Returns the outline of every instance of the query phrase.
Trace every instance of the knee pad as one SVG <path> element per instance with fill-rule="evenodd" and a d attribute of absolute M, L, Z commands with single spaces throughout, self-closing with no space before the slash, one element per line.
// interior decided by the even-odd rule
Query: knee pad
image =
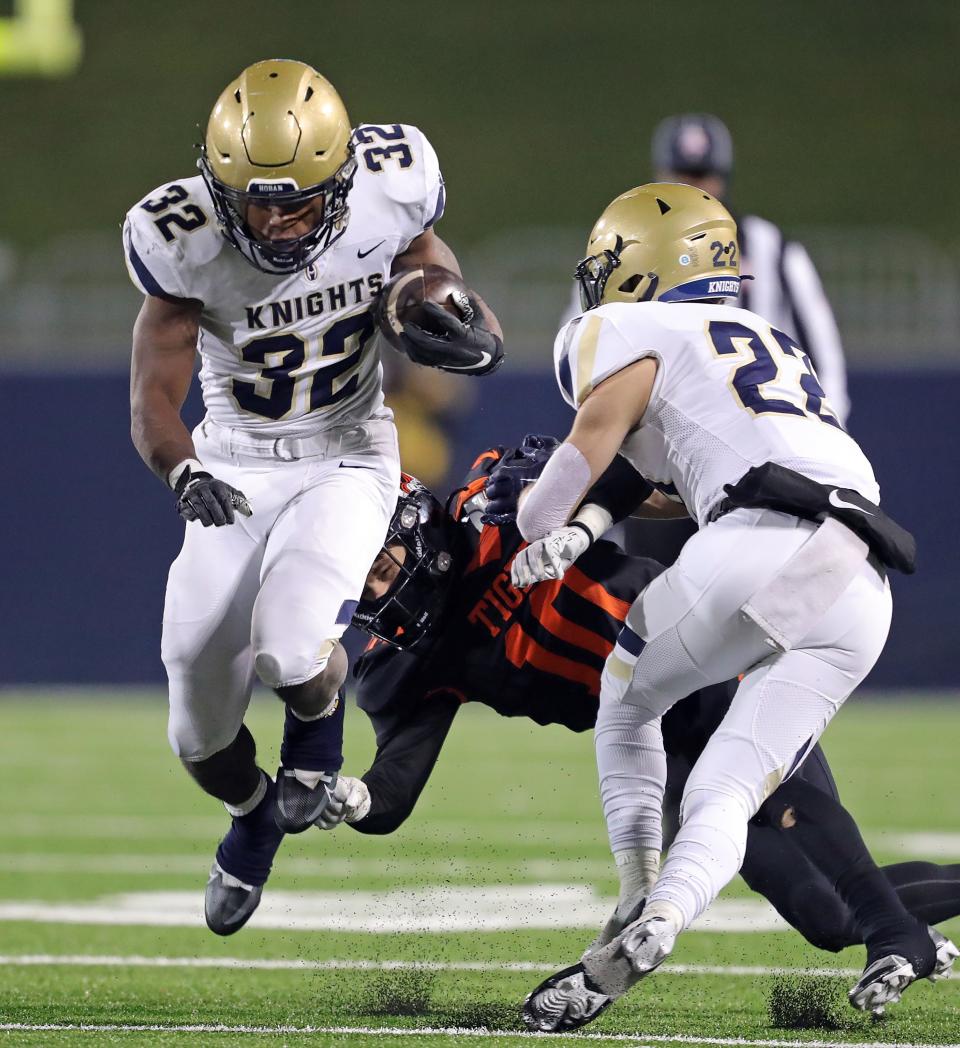
<path fill-rule="evenodd" d="M 311 648 L 305 644 L 297 644 L 295 638 L 291 641 L 284 638 L 265 638 L 256 650 L 254 663 L 256 672 L 263 684 L 275 690 L 306 683 L 324 671 L 338 639 L 325 640 L 318 648 Z"/>

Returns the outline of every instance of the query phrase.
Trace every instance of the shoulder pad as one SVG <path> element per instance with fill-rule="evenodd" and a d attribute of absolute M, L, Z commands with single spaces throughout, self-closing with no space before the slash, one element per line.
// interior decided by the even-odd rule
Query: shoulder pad
<path fill-rule="evenodd" d="M 217 225 L 208 194 L 200 176 L 164 184 L 144 197 L 127 213 L 123 231 L 125 259 L 130 279 L 144 294 L 170 299 L 193 298 L 191 271 L 209 262 L 224 244 Z"/>
<path fill-rule="evenodd" d="M 571 320 L 558 334 L 554 346 L 554 358 L 557 381 L 566 402 L 577 410 L 590 392 L 606 378 L 644 357 L 656 355 L 662 327 L 654 316 L 639 316 L 639 306 L 632 304 L 612 304 L 597 308 Z M 624 306 L 632 311 L 629 316 L 629 338 L 624 333 L 621 312 Z"/>
<path fill-rule="evenodd" d="M 428 228 L 441 218 L 445 201 L 445 191 L 436 153 L 422 132 L 412 125 L 398 124 L 363 124 L 354 131 L 354 139 L 358 162 L 358 177 L 373 185 L 389 199 L 408 208 L 415 214 L 421 230 Z"/>

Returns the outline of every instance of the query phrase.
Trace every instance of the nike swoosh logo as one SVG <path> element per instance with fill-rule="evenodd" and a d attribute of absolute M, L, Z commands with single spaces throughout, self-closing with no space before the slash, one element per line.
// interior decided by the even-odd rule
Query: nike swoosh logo
<path fill-rule="evenodd" d="M 870 516 L 874 514 L 858 506 L 845 501 L 838 496 L 838 489 L 832 489 L 828 496 L 828 502 L 833 506 L 837 508 L 843 508 L 852 509 Z"/>
<path fill-rule="evenodd" d="M 383 244 L 386 240 L 381 240 L 378 244 L 366 251 L 360 251 L 358 248 L 357 255 L 358 259 L 363 259 L 369 255 Z"/>
<path fill-rule="evenodd" d="M 492 360 L 492 355 L 486 351 L 482 351 L 482 358 L 480 361 L 470 365 L 458 366 L 451 364 L 444 364 L 443 368 L 448 371 L 457 370 L 474 370 L 483 367 Z"/>
<path fill-rule="evenodd" d="M 341 461 L 338 468 L 351 468 L 356 469 L 375 470 L 378 468 L 373 466 L 368 466 L 356 464 L 348 464 L 342 461 Z"/>

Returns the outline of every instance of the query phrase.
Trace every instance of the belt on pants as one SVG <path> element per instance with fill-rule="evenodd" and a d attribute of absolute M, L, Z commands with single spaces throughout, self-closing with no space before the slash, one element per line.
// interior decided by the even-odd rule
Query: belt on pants
<path fill-rule="evenodd" d="M 337 427 L 304 437 L 258 437 L 246 431 L 224 426 L 209 418 L 201 423 L 199 428 L 204 439 L 214 445 L 226 456 L 252 457 L 272 460 L 291 461 L 314 457 L 329 458 L 354 451 L 371 444 L 393 424 L 387 419 L 374 419 L 364 423 Z"/>

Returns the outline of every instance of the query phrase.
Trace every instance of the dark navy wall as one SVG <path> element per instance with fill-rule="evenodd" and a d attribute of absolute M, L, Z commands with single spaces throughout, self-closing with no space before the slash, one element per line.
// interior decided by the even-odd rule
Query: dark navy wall
<path fill-rule="evenodd" d="M 3 506 L 0 523 L 4 570 L 0 619 L 0 683 L 48 682 L 77 683 L 160 681 L 159 636 L 165 572 L 180 543 L 181 529 L 170 495 L 144 468 L 129 441 L 126 375 L 9 375 L 5 375 Z M 960 562 L 953 535 L 960 516 L 956 405 L 960 404 L 960 372 L 861 373 L 850 376 L 854 412 L 851 429 L 876 465 L 886 508 L 917 535 L 921 568 L 911 579 L 894 575 L 895 609 L 891 639 L 870 681 L 873 686 L 908 687 L 960 687 L 960 670 L 955 654 L 960 636 Z M 548 374 L 500 374 L 484 381 L 476 412 L 457 425 L 455 463 L 463 470 L 477 450 L 490 443 L 512 443 L 529 431 L 564 433 L 571 417 Z M 194 396 L 187 413 L 197 419 L 201 410 Z"/>

